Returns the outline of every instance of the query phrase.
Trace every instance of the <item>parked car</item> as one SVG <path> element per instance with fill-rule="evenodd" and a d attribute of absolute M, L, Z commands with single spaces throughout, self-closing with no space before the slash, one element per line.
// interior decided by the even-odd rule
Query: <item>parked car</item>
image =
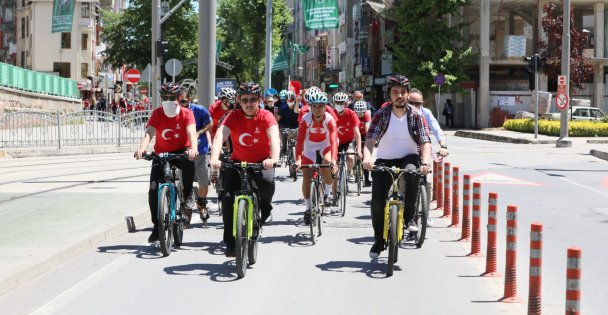
<path fill-rule="evenodd" d="M 599 109 L 594 107 L 572 106 L 572 120 L 587 121 L 598 121 L 602 119 L 606 115 Z M 560 111 L 555 113 L 550 113 L 542 114 L 540 118 L 551 120 L 560 120 L 561 115 Z"/>

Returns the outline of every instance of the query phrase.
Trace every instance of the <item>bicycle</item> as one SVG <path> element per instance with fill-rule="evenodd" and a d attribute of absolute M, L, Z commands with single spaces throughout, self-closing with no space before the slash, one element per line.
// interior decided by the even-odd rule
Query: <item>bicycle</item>
<path fill-rule="evenodd" d="M 313 171 L 311 181 L 310 200 L 311 198 L 310 219 L 310 235 L 312 243 L 316 245 L 317 237 L 322 235 L 322 217 L 324 214 L 325 207 L 324 200 L 324 184 L 321 180 L 321 176 L 319 172 L 319 168 L 331 168 L 331 163 L 325 164 L 311 164 L 301 165 L 300 168 L 311 168 Z"/>
<path fill-rule="evenodd" d="M 143 154 L 143 159 L 148 160 L 159 160 L 164 171 L 164 183 L 159 183 L 158 190 L 158 223 L 157 227 L 159 236 L 160 248 L 163 256 L 170 256 L 172 244 L 178 249 L 183 242 L 183 234 L 186 222 L 185 199 L 180 185 L 177 170 L 177 166 L 171 161 L 188 159 L 188 155 L 184 153 L 163 153 L 157 154 L 152 152 Z"/>
<path fill-rule="evenodd" d="M 238 172 L 241 179 L 241 189 L 235 193 L 235 198 L 233 206 L 233 236 L 235 237 L 236 265 L 236 270 L 238 278 L 243 278 L 246 274 L 247 266 L 256 264 L 257 258 L 258 240 L 260 232 L 261 214 L 258 206 L 257 187 L 250 176 L 249 171 L 258 172 L 264 170 L 263 163 L 256 163 L 225 161 L 222 164 L 222 168 L 231 168 Z"/>
<path fill-rule="evenodd" d="M 384 228 L 383 237 L 386 250 L 388 246 L 388 257 L 387 276 L 392 276 L 394 268 L 394 264 L 398 259 L 398 253 L 399 245 L 403 239 L 404 233 L 408 226 L 404 220 L 404 203 L 403 196 L 399 194 L 399 183 L 402 176 L 408 173 L 413 174 L 420 177 L 422 183 L 427 176 L 414 169 L 403 169 L 395 167 L 389 167 L 378 165 L 373 168 L 373 172 L 385 172 L 389 174 L 393 183 L 390 191 L 387 197 L 387 202 L 384 211 Z M 417 210 L 415 213 L 415 219 L 422 220 L 423 227 L 418 230 L 426 230 L 426 217 L 423 210 L 421 215 Z M 423 195 L 419 193 L 418 198 Z"/>
<path fill-rule="evenodd" d="M 285 166 L 289 169 L 289 175 L 293 180 L 294 182 L 297 181 L 297 172 L 292 166 L 295 162 L 295 151 L 296 143 L 297 129 L 291 129 L 285 128 L 280 131 L 287 136 L 287 146 L 282 152 L 280 159 Z"/>
<path fill-rule="evenodd" d="M 357 188 L 357 196 L 360 196 L 362 187 L 362 183 L 364 175 L 363 172 L 362 160 L 360 159 L 358 155 L 356 155 L 355 158 L 355 163 L 353 169 L 353 173 L 354 175 Z"/>
<path fill-rule="evenodd" d="M 216 191 L 217 196 L 218 212 L 218 216 L 222 216 L 222 201 L 224 197 L 224 187 L 223 182 L 224 174 L 223 169 L 220 169 L 218 173 L 215 176 L 212 170 L 211 182 L 213 186 Z M 220 161 L 224 162 L 229 161 L 230 153 L 225 151 L 220 154 Z M 206 226 L 206 222 L 205 223 Z"/>
<path fill-rule="evenodd" d="M 349 192 L 348 187 L 348 179 L 346 159 L 346 155 L 357 155 L 353 152 L 345 152 L 343 151 L 338 153 L 338 164 L 339 168 L 338 173 L 338 179 L 336 193 L 336 199 L 335 203 L 337 203 L 342 217 L 345 215 L 346 205 L 346 196 Z"/>

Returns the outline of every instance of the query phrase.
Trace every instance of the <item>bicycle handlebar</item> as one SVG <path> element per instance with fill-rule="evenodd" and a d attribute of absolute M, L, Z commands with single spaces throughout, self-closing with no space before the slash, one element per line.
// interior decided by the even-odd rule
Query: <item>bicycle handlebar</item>
<path fill-rule="evenodd" d="M 147 152 L 142 155 L 142 159 L 149 160 L 171 160 L 182 159 L 186 159 L 188 158 L 188 154 L 184 153 L 161 153 L 157 154 L 154 152 Z"/>
<path fill-rule="evenodd" d="M 382 165 L 377 165 L 370 171 L 375 172 L 389 172 L 395 174 L 399 174 L 406 173 L 413 174 L 419 176 L 425 176 L 425 174 L 421 173 L 420 170 L 416 169 L 404 169 L 396 167 L 389 167 Z"/>
<path fill-rule="evenodd" d="M 256 171 L 260 171 L 265 169 L 263 163 L 254 163 L 244 162 L 226 161 L 222 161 L 222 166 L 237 169 L 250 169 Z M 278 167 L 280 166 L 277 162 L 272 166 L 274 167 Z"/>
<path fill-rule="evenodd" d="M 300 165 L 300 168 L 331 168 L 332 166 L 331 162 L 326 164 L 308 164 Z"/>

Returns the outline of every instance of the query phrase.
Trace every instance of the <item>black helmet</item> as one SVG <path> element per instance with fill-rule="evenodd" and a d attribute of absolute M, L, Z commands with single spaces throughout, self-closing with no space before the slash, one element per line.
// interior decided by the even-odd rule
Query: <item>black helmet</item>
<path fill-rule="evenodd" d="M 393 75 L 395 76 L 390 76 L 386 78 L 386 92 L 390 94 L 392 88 L 396 86 L 404 86 L 409 93 L 410 87 L 409 79 L 403 75 Z"/>
<path fill-rule="evenodd" d="M 160 89 L 160 95 L 163 96 L 170 96 L 174 95 L 177 96 L 182 90 L 183 89 L 181 85 L 176 84 L 172 82 L 168 82 L 168 83 L 163 84 Z"/>
<path fill-rule="evenodd" d="M 243 82 L 240 86 L 238 90 L 238 95 L 256 95 L 260 96 L 261 94 L 261 90 L 259 84 L 258 84 L 254 82 Z"/>

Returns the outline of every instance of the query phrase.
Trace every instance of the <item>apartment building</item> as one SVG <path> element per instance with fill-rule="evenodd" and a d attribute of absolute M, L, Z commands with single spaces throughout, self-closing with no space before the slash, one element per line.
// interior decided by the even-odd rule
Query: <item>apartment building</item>
<path fill-rule="evenodd" d="M 2 0 L 0 3 L 0 62 L 15 65 L 16 63 L 16 54 L 17 50 L 16 41 L 16 28 L 15 13 L 17 0 Z"/>

